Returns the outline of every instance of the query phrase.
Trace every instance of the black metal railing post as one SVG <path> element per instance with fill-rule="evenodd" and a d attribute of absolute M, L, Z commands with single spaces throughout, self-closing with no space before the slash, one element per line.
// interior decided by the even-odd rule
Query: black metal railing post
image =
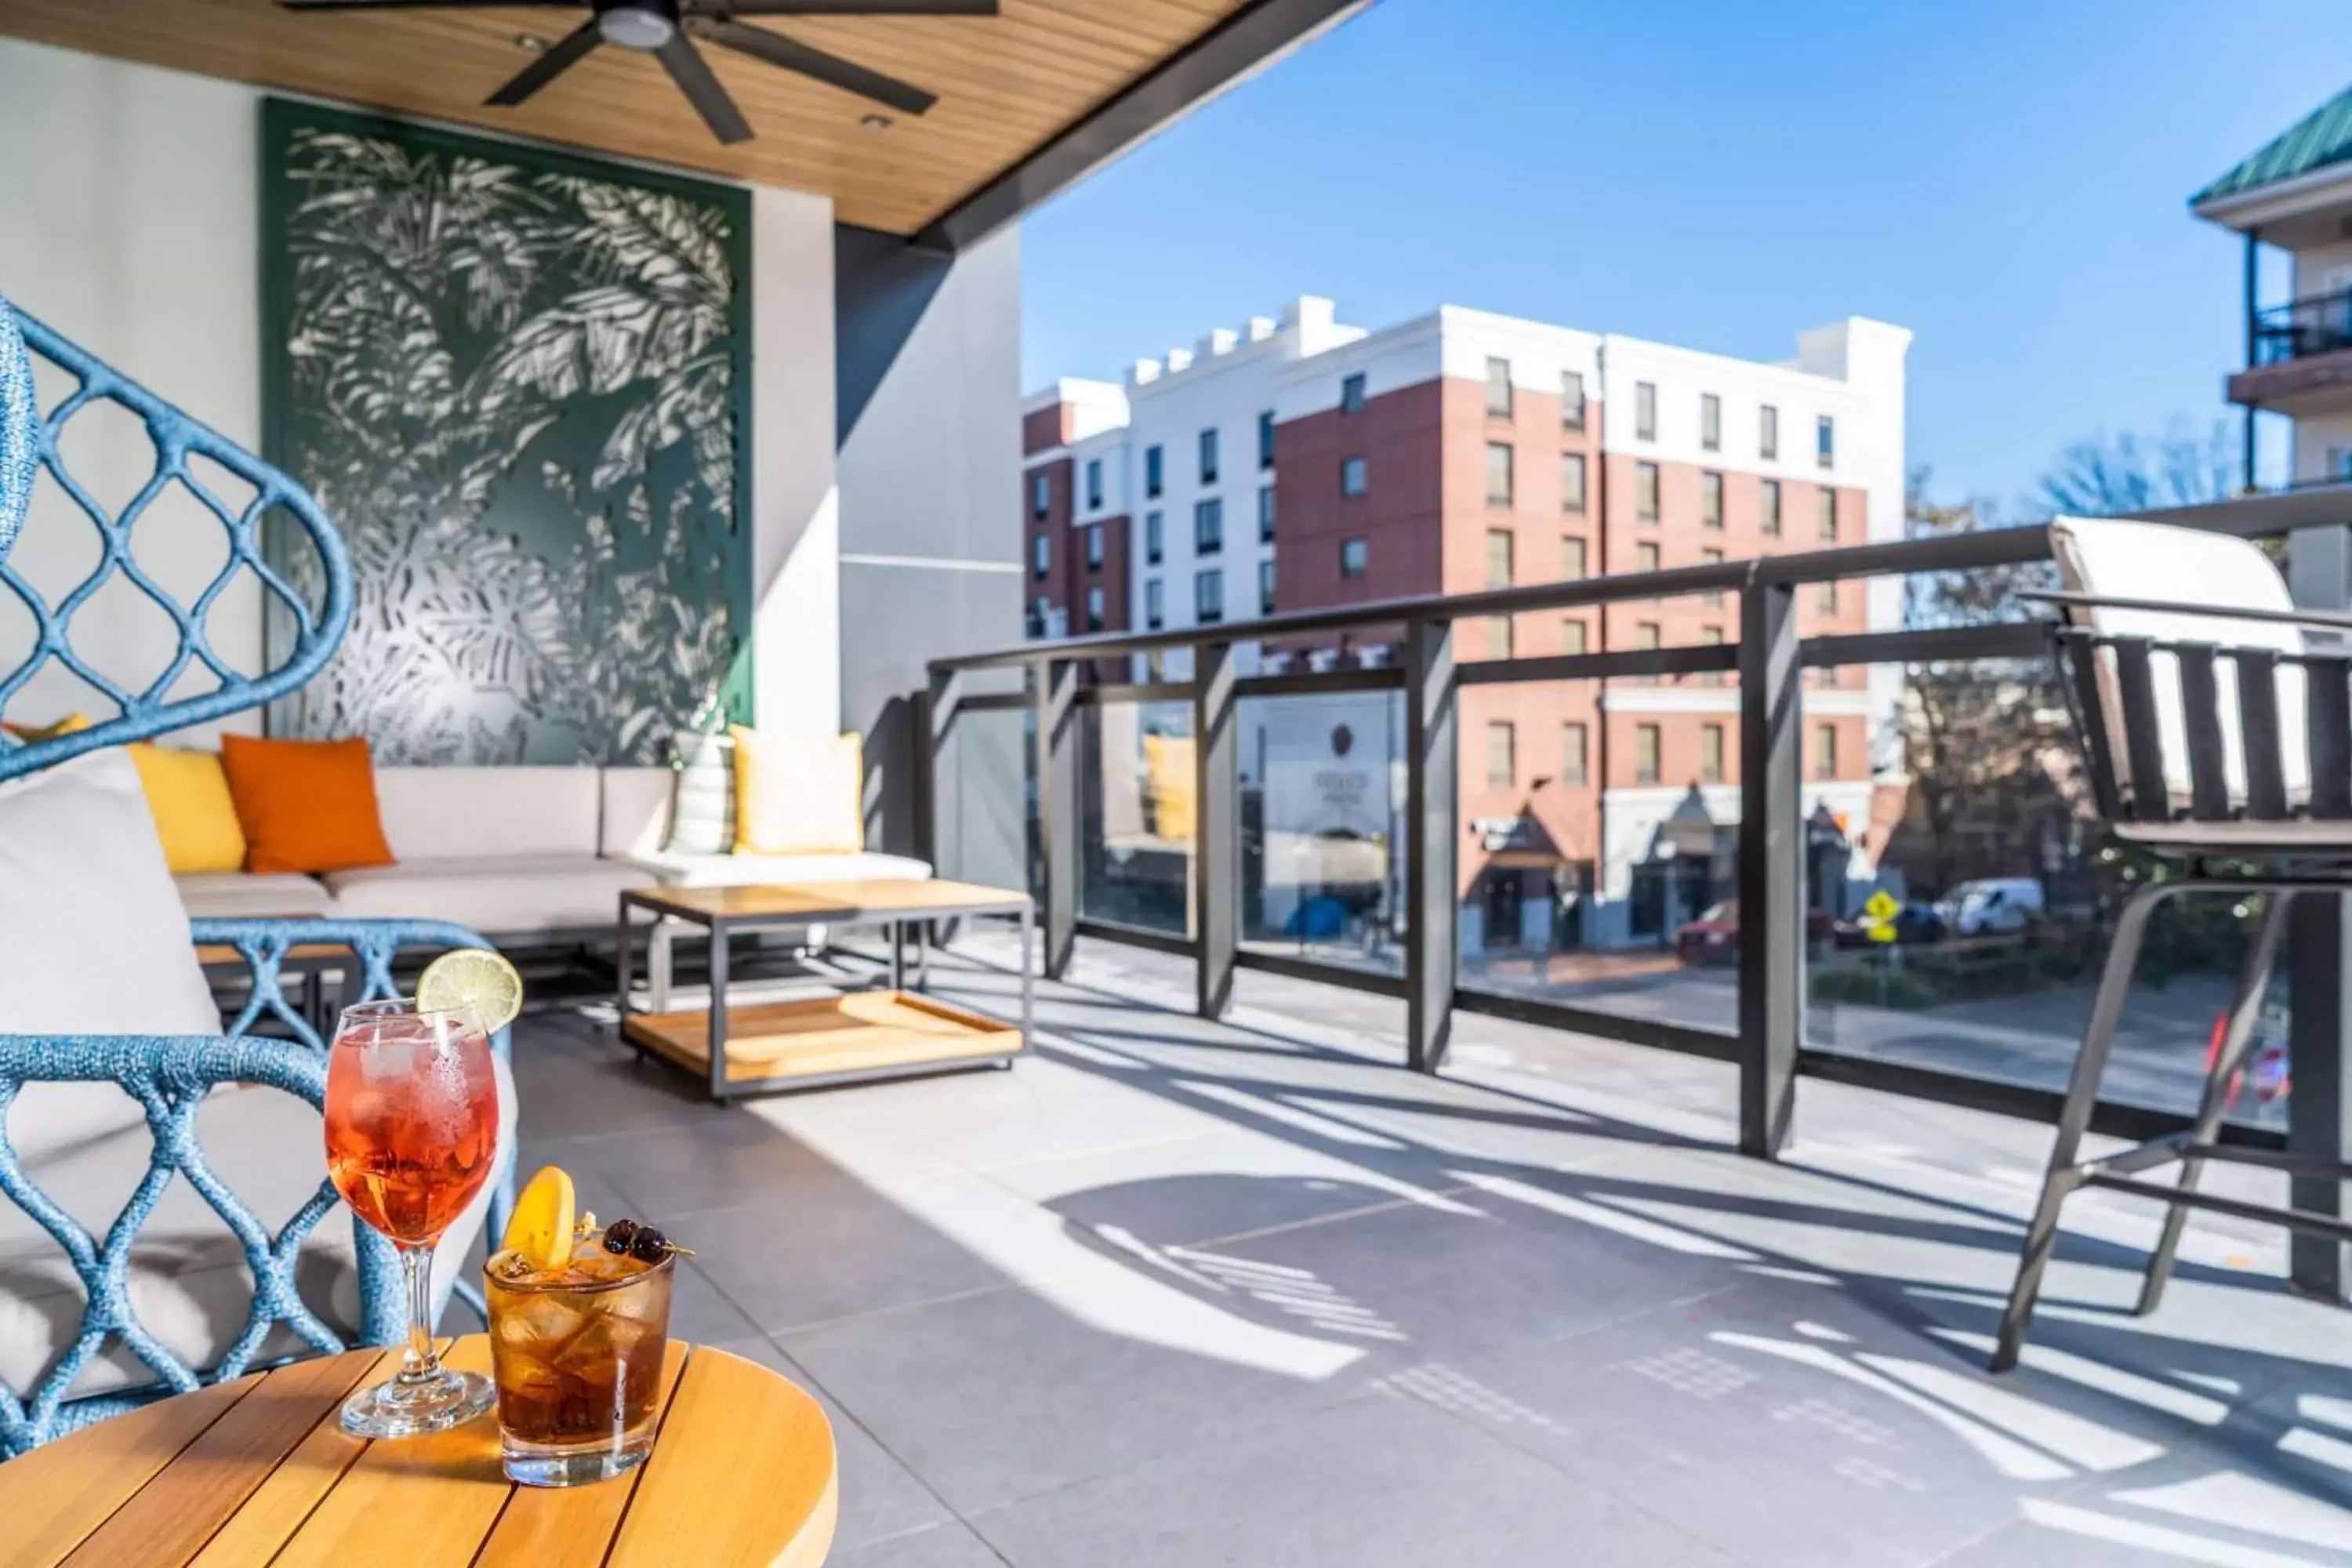
<path fill-rule="evenodd" d="M 2305 894 L 2295 898 L 2288 911 L 2287 962 L 2291 992 L 2289 1054 L 2294 1066 L 2293 1093 L 2288 1097 L 2287 1150 L 2291 1154 L 2338 1163 L 2352 1157 L 2352 1122 L 2347 1116 L 2345 1042 L 2352 1037 L 2352 988 L 2345 975 L 2348 960 L 2346 898 L 2331 894 Z M 2297 1292 L 2331 1300 L 2345 1300 L 2352 1280 L 2344 1244 L 2333 1237 L 2296 1230 L 2289 1240 L 2290 1283 Z M 2327 1215 L 2343 1214 L 2343 1184 L 2332 1179 L 2295 1177 L 2290 1181 L 2290 1203 L 2298 1209 Z"/>
<path fill-rule="evenodd" d="M 1787 1137 L 1803 1027 L 1806 934 L 1801 795 L 1801 675 L 1794 584 L 1755 580 L 1742 592 L 1740 655 L 1741 825 L 1737 883 L 1738 902 L 1739 1146 L 1743 1153 L 1776 1159 Z"/>
<path fill-rule="evenodd" d="M 1416 619 L 1408 624 L 1405 639 L 1407 797 L 1405 821 L 1407 931 L 1405 939 L 1408 1067 L 1432 1074 L 1441 1069 L 1449 1042 L 1458 949 L 1457 858 L 1458 750 L 1455 666 L 1451 620 Z"/>
<path fill-rule="evenodd" d="M 1238 943 L 1240 861 L 1237 703 L 1233 645 L 1219 643 L 1195 650 L 1192 728 L 1195 737 L 1194 841 L 1192 895 L 1197 946 L 1197 1006 L 1202 1017 L 1220 1017 L 1229 1006 Z"/>
<path fill-rule="evenodd" d="M 917 834 L 919 857 L 930 864 L 937 875 L 952 876 L 962 862 L 958 835 L 959 815 L 943 806 L 950 793 L 941 788 L 947 751 L 952 737 L 963 680 L 960 671 L 934 667 L 929 673 L 927 688 L 915 696 L 915 750 L 917 753 Z"/>
<path fill-rule="evenodd" d="M 1031 689 L 1036 716 L 1035 737 L 1038 787 L 1038 836 L 1043 865 L 1043 904 L 1044 972 L 1047 978 L 1060 979 L 1066 972 L 1074 952 L 1077 914 L 1082 804 L 1079 772 L 1077 664 L 1069 659 L 1055 659 L 1036 667 Z"/>

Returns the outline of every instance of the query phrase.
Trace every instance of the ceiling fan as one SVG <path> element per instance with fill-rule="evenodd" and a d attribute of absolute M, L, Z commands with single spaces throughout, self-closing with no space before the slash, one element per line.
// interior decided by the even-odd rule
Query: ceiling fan
<path fill-rule="evenodd" d="M 995 16 L 999 0 L 278 0 L 282 7 L 295 11 L 383 11 L 411 9 L 590 8 L 593 14 L 577 28 L 544 47 L 539 57 L 485 100 L 490 105 L 512 107 L 525 101 L 603 43 L 656 57 L 721 143 L 740 143 L 754 133 L 695 46 L 694 39 L 725 47 L 918 116 L 936 103 L 936 96 L 909 83 L 777 33 L 737 20 L 744 16 Z"/>

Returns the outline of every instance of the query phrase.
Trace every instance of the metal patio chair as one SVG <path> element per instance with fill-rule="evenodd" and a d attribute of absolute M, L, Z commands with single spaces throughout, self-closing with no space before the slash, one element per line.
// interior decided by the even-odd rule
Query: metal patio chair
<path fill-rule="evenodd" d="M 2051 531 L 2065 591 L 2035 596 L 2062 605 L 2066 618 L 2053 633 L 2097 811 L 2117 837 L 2164 858 L 2169 876 L 2132 894 L 2118 919 L 1990 1363 L 1996 1373 L 2016 1365 L 2068 1195 L 2091 1185 L 2162 1202 L 2167 1215 L 2135 1310 L 2153 1311 L 2170 1277 L 2188 1211 L 2204 1209 L 2352 1240 L 2352 1225 L 2336 1216 L 2200 1193 L 2204 1164 L 2220 1159 L 2326 1179 L 2352 1179 L 2352 1166 L 2218 1142 L 2232 1084 L 2245 1064 L 2292 901 L 2300 892 L 2352 893 L 2352 616 L 2298 611 L 2276 566 L 2249 540 L 2128 520 L 2059 518 Z M 2266 895 L 2190 1128 L 2097 1160 L 2079 1158 L 2150 918 L 2163 901 L 2194 894 Z M 2253 862 L 2279 868 L 2251 876 L 2215 874 L 2212 861 Z M 2147 1179 L 2146 1173 L 2178 1163 L 2177 1185 Z"/>
<path fill-rule="evenodd" d="M 402 947 L 489 946 L 478 934 L 439 921 L 214 918 L 191 921 L 194 941 L 231 950 L 245 963 L 250 986 L 239 1014 L 220 1037 L 0 1036 L 0 1192 L 60 1247 L 87 1297 L 77 1333 L 33 1388 L 0 1388 L 0 1458 L 152 1399 L 248 1373 L 278 1325 L 316 1352 L 351 1348 L 296 1293 L 295 1267 L 302 1242 L 340 1200 L 326 1182 L 273 1234 L 214 1173 L 196 1132 L 196 1110 L 221 1084 L 260 1084 L 323 1106 L 326 1044 L 280 986 L 279 967 L 296 948 L 341 950 L 348 1002 L 394 994 L 393 963 Z M 59 664 L 114 707 L 114 713 L 79 731 L 23 741 L 0 731 L 0 781 L 22 776 L 100 747 L 143 740 L 260 705 L 296 689 L 325 664 L 344 634 L 352 605 L 349 559 L 331 521 L 294 480 L 125 378 L 0 298 L 0 584 L 31 613 L 35 641 L 24 662 L 0 677 L 0 710 L 46 666 Z M 208 1366 L 189 1366 L 142 1322 L 129 1289 L 132 1247 L 176 1175 L 225 1223 L 253 1277 L 252 1303 L 226 1352 Z M 28 1085 L 113 1082 L 141 1107 L 152 1143 L 149 1167 L 102 1236 L 95 1236 L 28 1176 L 5 1119 Z M 161 675 L 136 690 L 110 679 L 74 648 L 74 614 L 116 576 L 127 579 L 167 615 L 178 629 L 178 650 Z M 228 554 L 194 602 L 184 605 L 142 571 L 131 551 L 132 530 L 173 489 L 191 497 L 226 531 Z M 76 479 L 60 453 L 59 435 L 75 416 L 105 402 L 142 423 L 156 452 L 153 476 L 116 512 Z M 86 577 L 53 605 L 7 560 L 42 473 L 97 531 L 100 557 Z M 284 662 L 255 677 L 239 672 L 211 647 L 205 619 L 223 590 L 249 571 L 292 633 Z M 388 1243 L 353 1217 L 359 1331 L 364 1342 L 394 1346 L 405 1337 L 400 1277 Z M 151 1385 L 73 1396 L 75 1380 L 107 1345 L 118 1344 L 155 1374 Z M 273 516 L 312 552 L 313 599 L 264 559 L 261 530 Z M 45 414 L 37 406 L 34 366 L 43 361 L 72 384 Z M 488 1224 L 501 1230 L 513 1200 L 512 1154 L 496 1178 Z M 172 695 L 199 666 L 214 678 L 209 690 Z M 232 505 L 214 468 L 252 493 Z M 508 1030 L 492 1042 L 500 1063 L 511 1060 Z M 284 1034 L 247 1034 L 266 1018 Z"/>

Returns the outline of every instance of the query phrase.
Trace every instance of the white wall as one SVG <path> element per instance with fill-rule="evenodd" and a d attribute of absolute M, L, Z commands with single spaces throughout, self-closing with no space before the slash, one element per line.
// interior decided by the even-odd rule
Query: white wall
<path fill-rule="evenodd" d="M 0 37 L 0 294 L 243 446 L 257 448 L 260 437 L 259 92 L 246 87 Z M 759 722 L 830 734 L 840 729 L 832 204 L 797 192 L 753 188 L 753 510 Z M 168 662 L 177 635 L 135 588 L 118 581 L 76 616 L 76 650 L 111 679 L 143 683 Z M 193 504 L 143 520 L 133 546 L 138 561 L 183 602 L 194 599 L 226 554 L 217 525 Z M 47 486 L 10 560 L 54 600 L 95 563 L 89 527 Z M 68 426 L 67 460 L 103 499 L 126 500 L 151 471 L 152 448 L 137 429 L 79 428 L 86 415 Z M 207 623 L 215 648 L 236 668 L 260 665 L 259 593 L 247 583 L 220 599 Z M 9 705 L 8 718 L 39 722 L 75 709 L 109 712 L 77 679 L 52 665 Z M 0 597 L 0 672 L 17 667 L 29 646 L 29 621 L 9 595 Z M 200 731 L 259 729 L 259 714 L 248 711 Z"/>

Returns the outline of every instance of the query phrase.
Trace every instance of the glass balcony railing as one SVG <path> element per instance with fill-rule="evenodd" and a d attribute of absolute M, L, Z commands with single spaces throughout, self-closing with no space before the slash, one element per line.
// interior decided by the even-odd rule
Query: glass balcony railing
<path fill-rule="evenodd" d="M 2284 363 L 2352 347 L 2352 290 L 2342 290 L 2297 300 L 2261 310 L 2256 315 L 2252 333 L 2252 365 L 2258 367 Z"/>

